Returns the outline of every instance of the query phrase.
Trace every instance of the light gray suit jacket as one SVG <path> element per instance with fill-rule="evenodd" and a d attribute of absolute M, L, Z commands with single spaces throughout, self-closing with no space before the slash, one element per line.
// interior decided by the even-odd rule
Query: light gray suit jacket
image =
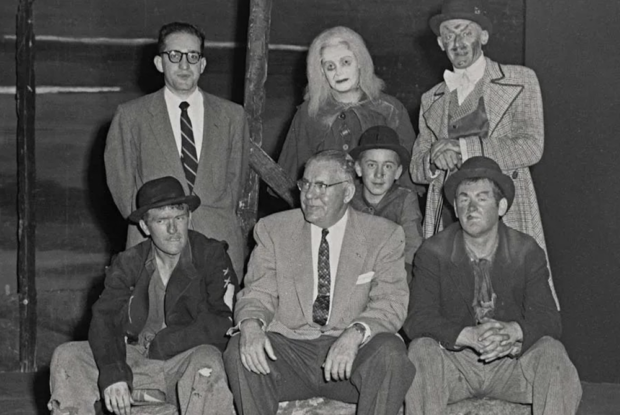
<path fill-rule="evenodd" d="M 257 244 L 252 254 L 245 279 L 245 288 L 239 293 L 235 311 L 236 323 L 249 318 L 257 318 L 266 323 L 268 331 L 276 332 L 293 339 L 312 339 L 324 335 L 339 336 L 352 322 L 359 321 L 368 325 L 372 335 L 383 332 L 395 333 L 403 324 L 408 304 L 409 294 L 404 263 L 405 236 L 401 227 L 390 221 L 350 209 L 337 270 L 331 311 L 328 324 L 322 327 L 313 322 L 312 315 L 314 284 L 311 248 L 310 224 L 306 222 L 300 208 L 272 215 L 260 220 L 255 227 L 254 233 Z"/>
<path fill-rule="evenodd" d="M 249 131 L 245 112 L 241 106 L 201 91 L 204 99 L 204 115 L 203 140 L 194 191 L 201 199 L 202 204 L 192 215 L 191 228 L 211 238 L 225 241 L 230 245 L 229 254 L 238 277 L 243 275 L 244 244 L 241 229 L 236 213 L 238 203 L 248 172 Z M 188 189 L 182 165 L 170 123 L 164 96 L 164 88 L 154 93 L 120 105 L 117 110 L 108 133 L 105 151 L 105 164 L 108 185 L 117 207 L 126 219 L 136 207 L 136 195 L 139 188 L 147 181 L 166 176 L 173 176 L 179 180 L 188 194 Z M 133 246 L 144 239 L 137 226 L 129 225 L 127 247 Z"/>

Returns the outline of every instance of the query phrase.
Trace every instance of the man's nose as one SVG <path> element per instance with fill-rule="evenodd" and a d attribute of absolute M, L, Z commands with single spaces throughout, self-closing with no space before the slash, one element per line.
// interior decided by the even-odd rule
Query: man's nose
<path fill-rule="evenodd" d="M 384 168 L 379 168 L 375 170 L 375 176 L 378 177 L 383 177 L 385 175 L 385 171 Z"/>
<path fill-rule="evenodd" d="M 189 68 L 190 64 L 188 60 L 188 55 L 182 55 L 181 59 L 179 63 L 179 66 L 184 69 Z"/>
<path fill-rule="evenodd" d="M 176 221 L 172 220 L 168 222 L 168 226 L 167 229 L 170 234 L 172 234 L 176 233 L 177 229 Z"/>
<path fill-rule="evenodd" d="M 478 210 L 478 204 L 474 201 L 470 201 L 467 207 L 467 212 L 472 212 Z"/>

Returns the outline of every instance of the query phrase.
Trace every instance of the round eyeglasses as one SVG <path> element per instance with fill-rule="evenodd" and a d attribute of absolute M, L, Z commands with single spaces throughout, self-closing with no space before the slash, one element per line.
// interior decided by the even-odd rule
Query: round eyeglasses
<path fill-rule="evenodd" d="M 321 195 L 325 193 L 327 189 L 340 184 L 348 182 L 350 180 L 346 180 L 330 184 L 328 184 L 321 182 L 313 182 L 315 183 L 310 182 L 305 179 L 301 179 L 297 181 L 297 186 L 301 192 L 307 192 L 314 187 L 317 191 Z"/>
<path fill-rule="evenodd" d="M 187 62 L 190 64 L 195 64 L 199 62 L 202 57 L 202 53 L 193 51 L 187 52 L 183 52 L 176 50 L 169 51 L 164 51 L 160 54 L 166 54 L 171 63 L 178 63 L 182 61 L 183 56 L 186 56 Z"/>

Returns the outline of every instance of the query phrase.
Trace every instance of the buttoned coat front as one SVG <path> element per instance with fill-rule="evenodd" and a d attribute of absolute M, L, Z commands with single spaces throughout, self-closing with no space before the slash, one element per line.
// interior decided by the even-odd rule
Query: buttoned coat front
<path fill-rule="evenodd" d="M 244 110 L 241 106 L 202 91 L 204 106 L 203 138 L 198 169 L 193 192 L 200 197 L 202 204 L 192 213 L 191 228 L 209 237 L 228 242 L 230 255 L 237 275 L 243 275 L 244 245 L 240 223 L 237 217 L 237 207 L 246 179 L 248 167 L 249 132 Z M 105 160 L 107 183 L 119 211 L 126 219 L 136 208 L 136 193 L 145 182 L 165 176 L 173 176 L 183 185 L 185 192 L 189 192 L 179 153 L 175 141 L 162 88 L 158 91 L 119 106 L 112 122 L 106 141 Z M 137 226 L 129 225 L 126 247 L 132 246 L 144 240 Z"/>
<path fill-rule="evenodd" d="M 257 244 L 251 256 L 245 280 L 245 288 L 239 293 L 235 311 L 235 322 L 251 318 L 260 319 L 265 323 L 267 331 L 276 332 L 293 339 L 313 339 L 323 335 L 339 336 L 352 322 L 357 321 L 367 324 L 373 336 L 384 331 L 394 333 L 400 329 L 405 318 L 409 296 L 404 264 L 404 233 L 401 227 L 388 220 L 366 214 L 350 209 L 334 284 L 331 312 L 328 323 L 324 326 L 313 323 L 314 286 L 310 224 L 306 222 L 300 208 L 268 216 L 260 220 L 255 227 L 254 233 Z"/>

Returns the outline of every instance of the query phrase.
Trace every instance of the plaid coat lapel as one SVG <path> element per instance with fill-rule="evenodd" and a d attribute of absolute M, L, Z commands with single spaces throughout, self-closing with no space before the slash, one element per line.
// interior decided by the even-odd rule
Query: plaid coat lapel
<path fill-rule="evenodd" d="M 489 122 L 489 136 L 492 136 L 497 126 L 513 103 L 521 93 L 524 87 L 522 84 L 510 84 L 505 81 L 505 75 L 502 70 L 501 66 L 497 63 L 487 58 L 487 62 L 486 71 L 490 78 L 489 82 L 484 90 L 483 94 L 486 105 L 486 109 Z"/>
<path fill-rule="evenodd" d="M 423 113 L 423 117 L 427 126 L 433 134 L 436 140 L 448 137 L 448 130 L 447 132 L 449 109 L 449 92 L 446 88 L 445 83 L 441 83 L 438 87 L 433 96 L 433 101 L 426 111 Z"/>

